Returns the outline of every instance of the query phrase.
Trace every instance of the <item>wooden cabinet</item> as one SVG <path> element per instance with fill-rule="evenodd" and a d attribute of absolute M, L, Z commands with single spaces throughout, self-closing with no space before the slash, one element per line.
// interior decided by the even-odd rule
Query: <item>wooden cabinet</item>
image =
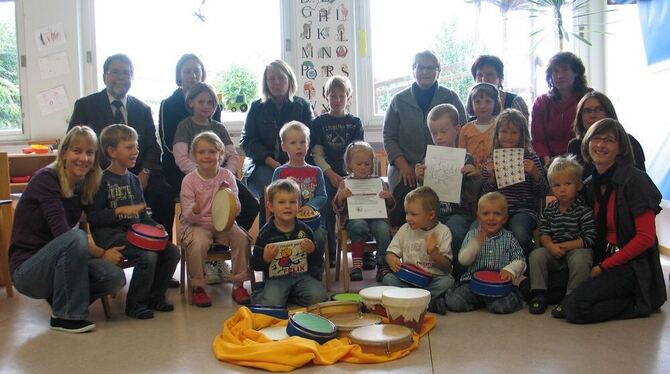
<path fill-rule="evenodd" d="M 56 156 L 56 153 L 41 154 L 13 154 L 1 153 L 4 155 L 0 159 L 0 168 L 7 168 L 9 178 L 4 178 L 0 183 L 9 183 L 9 193 L 18 193 L 23 191 L 27 185 L 27 183 L 15 183 L 11 182 L 11 177 L 18 177 L 31 176 L 38 170 L 46 166 L 55 160 Z"/>

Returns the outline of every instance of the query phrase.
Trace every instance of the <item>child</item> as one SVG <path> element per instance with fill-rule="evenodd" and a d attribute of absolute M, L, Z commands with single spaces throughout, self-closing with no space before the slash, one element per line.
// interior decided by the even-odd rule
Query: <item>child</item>
<path fill-rule="evenodd" d="M 540 233 L 540 239 L 543 247 L 535 249 L 531 254 L 529 259 L 531 291 L 532 299 L 529 305 L 529 312 L 533 314 L 543 314 L 547 307 L 547 286 L 549 273 L 559 271 L 568 268 L 569 276 L 566 294 L 570 294 L 580 283 L 589 278 L 593 257 L 592 247 L 596 238 L 596 227 L 594 222 L 592 209 L 586 205 L 584 199 L 578 194 L 582 187 L 582 173 L 583 169 L 574 156 L 555 158 L 548 169 L 548 176 L 552 191 L 557 200 L 552 201 L 545 209 L 541 218 Z M 552 317 L 563 318 L 562 308 L 560 304 L 552 310 Z"/>
<path fill-rule="evenodd" d="M 310 129 L 302 123 L 297 121 L 290 121 L 280 129 L 281 149 L 288 154 L 289 161 L 275 169 L 272 180 L 291 178 L 299 184 L 301 199 L 299 213 L 308 215 L 322 210 L 327 202 L 327 198 L 323 174 L 320 168 L 306 163 L 305 158 L 309 147 Z M 316 247 L 316 252 L 314 258 L 322 259 L 309 264 L 310 272 L 316 279 L 321 279 L 323 271 L 323 256 L 327 238 L 326 230 L 320 227 L 313 231 Z"/>
<path fill-rule="evenodd" d="M 196 170 L 197 166 L 196 160 L 188 155 L 195 155 L 189 148 L 197 134 L 206 131 L 214 132 L 223 142 L 225 146 L 225 157 L 221 159 L 222 165 L 234 175 L 236 175 L 238 166 L 239 156 L 231 139 L 226 129 L 222 123 L 212 119 L 218 105 L 217 97 L 212 87 L 204 83 L 195 83 L 186 93 L 186 106 L 192 115 L 179 123 L 174 136 L 173 153 L 176 163 L 182 173 L 188 174 Z M 208 284 L 217 284 L 230 276 L 230 269 L 225 262 L 208 262 L 205 267 L 206 280 Z"/>
<path fill-rule="evenodd" d="M 451 274 L 452 252 L 451 246 L 452 238 L 448 227 L 437 221 L 437 210 L 439 206 L 439 198 L 431 188 L 423 186 L 410 191 L 405 198 L 404 204 L 406 213 L 406 221 L 393 238 L 387 250 L 386 260 L 390 269 L 393 273 L 388 273 L 383 279 L 384 285 L 403 287 L 410 286 L 396 277 L 394 273 L 400 270 L 401 262 L 416 266 L 432 274 L 433 279 L 426 289 L 431 292 L 431 300 L 428 310 L 436 313 L 445 314 L 446 309 L 437 307 L 436 300 L 440 299 L 448 289 L 452 288 L 455 282 Z"/>
<path fill-rule="evenodd" d="M 500 191 L 506 198 L 509 205 L 509 217 L 507 228 L 512 232 L 523 248 L 526 259 L 534 248 L 533 241 L 533 232 L 538 226 L 538 200 L 546 197 L 548 186 L 546 180 L 545 171 L 538 156 L 532 151 L 529 132 L 525 116 L 516 109 L 506 109 L 497 117 L 494 135 L 494 149 L 503 148 L 523 148 L 525 152 L 523 161 L 525 181 L 498 189 L 493 159 L 491 154 L 482 173 L 483 192 Z"/>
<path fill-rule="evenodd" d="M 448 309 L 455 312 L 465 312 L 474 310 L 485 306 L 490 312 L 498 314 L 507 314 L 521 309 L 523 303 L 521 295 L 517 288 L 505 297 L 495 298 L 480 296 L 471 292 L 468 283 L 476 272 L 484 270 L 499 271 L 502 279 L 513 280 L 525 271 L 526 265 L 521 247 L 512 234 L 503 228 L 504 224 L 507 219 L 507 200 L 501 193 L 494 192 L 486 194 L 479 199 L 477 212 L 479 227 L 469 231 L 465 239 L 459 254 L 459 260 L 462 265 L 469 266 L 467 270 L 460 279 L 461 285 L 455 289 L 448 292 L 443 299 Z"/>
<path fill-rule="evenodd" d="M 348 106 L 352 95 L 351 81 L 346 77 L 337 75 L 330 78 L 325 85 L 325 95 L 331 109 L 313 120 L 311 126 L 312 133 L 311 142 L 313 146 L 313 155 L 314 163 L 321 168 L 330 183 L 326 183 L 326 188 L 328 199 L 324 211 L 325 226 L 328 236 L 331 266 L 334 266 L 336 249 L 335 236 L 335 213 L 332 208 L 332 200 L 341 182 L 346 174 L 343 161 L 346 148 L 351 142 L 364 139 L 364 132 L 362 124 L 359 118 L 347 113 Z M 372 266 L 374 269 L 374 260 Z"/>
<path fill-rule="evenodd" d="M 439 221 L 449 227 L 452 237 L 453 265 L 454 277 L 460 274 L 461 270 L 457 260 L 460 247 L 474 217 L 475 206 L 481 187 L 481 173 L 474 165 L 474 159 L 470 154 L 466 153 L 464 168 L 460 169 L 463 176 L 461 188 L 461 203 L 440 202 L 437 215 Z M 458 136 L 461 129 L 457 110 L 452 104 L 439 104 L 429 112 L 427 117 L 428 127 L 434 144 L 443 147 L 455 147 Z M 423 182 L 426 169 L 424 164 L 416 164 L 415 173 L 418 181 Z"/>
<path fill-rule="evenodd" d="M 233 269 L 231 278 L 233 282 L 232 298 L 239 304 L 248 304 L 250 296 L 243 286 L 244 281 L 249 280 L 250 276 L 248 271 L 250 240 L 247 233 L 235 223 L 227 232 L 218 232 L 213 228 L 212 205 L 215 195 L 220 188 L 228 188 L 235 193 L 236 212 L 239 214 L 241 207 L 237 194 L 237 187 L 234 175 L 228 170 L 220 166 L 225 150 L 223 142 L 215 133 L 207 131 L 197 135 L 191 145 L 192 156 L 198 167 L 183 179 L 180 198 L 182 208 L 180 237 L 182 244 L 182 249 L 186 251 L 189 282 L 193 287 L 192 300 L 197 307 L 207 307 L 211 305 L 211 300 L 204 289 L 205 282 L 204 273 L 206 255 L 213 241 L 230 247 Z"/>
<path fill-rule="evenodd" d="M 327 299 L 327 291 L 320 282 L 306 272 L 311 264 L 322 259 L 315 250 L 312 231 L 307 225 L 296 218 L 299 207 L 300 195 L 300 189 L 295 181 L 287 179 L 274 180 L 267 190 L 268 199 L 265 203 L 267 209 L 273 213 L 267 224 L 261 228 L 253 252 L 251 263 L 253 269 L 264 272 L 264 287 L 253 290 L 252 299 L 253 304 L 286 306 L 288 301 L 299 305 L 306 306 L 321 302 Z M 288 253 L 286 257 L 307 258 L 307 270 L 304 269 L 305 261 L 296 261 L 293 271 L 288 271 L 286 275 L 270 276 L 270 270 L 284 267 L 279 262 L 284 258 L 277 259 L 279 252 L 279 247 L 272 244 L 292 240 L 302 240 L 300 244 L 301 253 Z M 293 266 L 293 259 L 289 258 Z"/>
<path fill-rule="evenodd" d="M 350 273 L 350 281 L 362 281 L 362 264 L 366 240 L 371 236 L 375 238 L 378 247 L 376 258 L 377 274 L 376 278 L 380 283 L 388 272 L 388 267 L 385 262 L 386 250 L 391 240 L 390 228 L 387 219 L 348 219 L 347 197 L 353 196 L 351 190 L 346 187 L 344 180 L 342 180 L 333 201 L 333 208 L 340 217 L 339 222 L 346 227 L 351 238 L 351 248 L 353 263 L 353 268 Z M 356 141 L 347 146 L 344 156 L 346 170 L 349 174 L 348 179 L 377 178 L 372 175 L 373 169 L 374 150 L 367 142 Z M 383 190 L 379 193 L 379 197 L 385 199 L 387 212 L 394 208 L 395 202 L 391 194 L 387 182 L 382 182 Z"/>
<path fill-rule="evenodd" d="M 125 246 L 121 254 L 129 261 L 135 263 L 127 295 L 125 312 L 130 317 L 140 319 L 149 319 L 154 317 L 153 311 L 170 312 L 175 308 L 166 302 L 165 294 L 180 258 L 179 249 L 173 244 L 168 242 L 165 250 L 156 252 L 141 249 L 127 242 L 126 234 L 130 226 L 137 222 L 164 228 L 155 222 L 145 210 L 146 205 L 138 177 L 127 170 L 134 167 L 138 154 L 138 136 L 134 129 L 125 125 L 110 125 L 103 129 L 100 135 L 101 148 L 112 164 L 103 172 L 100 187 L 95 196 L 93 205 L 86 210 L 87 217 L 91 227 L 94 240 L 101 247 Z"/>
<path fill-rule="evenodd" d="M 458 143 L 458 148 L 465 148 L 467 152 L 473 156 L 474 160 L 474 164 L 480 171 L 484 168 L 486 159 L 490 156 L 493 144 L 493 135 L 494 131 L 493 126 L 495 118 L 501 111 L 501 104 L 499 98 L 499 91 L 494 85 L 487 83 L 478 83 L 472 87 L 468 96 L 467 111 L 469 115 L 477 118 L 464 125 L 460 132 Z"/>

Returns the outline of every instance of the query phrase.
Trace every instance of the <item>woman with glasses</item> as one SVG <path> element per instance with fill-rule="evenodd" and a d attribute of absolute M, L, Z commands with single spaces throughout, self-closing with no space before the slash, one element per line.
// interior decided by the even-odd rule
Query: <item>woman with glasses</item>
<path fill-rule="evenodd" d="M 431 51 L 426 50 L 415 55 L 412 67 L 414 80 L 411 86 L 394 95 L 386 112 L 383 125 L 383 137 L 384 147 L 389 160 L 388 173 L 388 180 L 396 201 L 403 201 L 406 194 L 416 187 L 417 183 L 414 171 L 415 165 L 426 157 L 426 145 L 433 144 L 426 120 L 427 113 L 435 106 L 446 103 L 454 105 L 457 109 L 459 116 L 459 124 L 464 124 L 467 119 L 464 107 L 458 95 L 453 91 L 439 84 L 438 79 L 441 69 L 440 63 L 436 55 Z M 400 203 L 391 216 L 391 222 L 393 226 L 401 226 L 405 221 L 405 212 Z"/>
<path fill-rule="evenodd" d="M 494 85 L 498 88 L 500 100 L 503 109 L 511 108 L 519 110 L 525 116 L 527 121 L 529 118 L 529 111 L 527 105 L 521 96 L 509 92 L 503 91 L 504 65 L 502 61 L 499 57 L 492 55 L 479 55 L 471 66 L 471 74 L 476 83 L 489 83 Z"/>
<path fill-rule="evenodd" d="M 589 128 L 597 121 L 606 118 L 618 119 L 614 106 L 608 97 L 603 93 L 596 91 L 586 92 L 577 105 L 576 114 L 573 124 L 575 136 L 568 144 L 567 153 L 575 155 L 581 164 L 585 164 L 581 154 L 582 139 Z M 645 156 L 642 148 L 639 142 L 632 136 L 628 134 L 629 139 L 632 147 L 635 167 L 645 172 Z M 593 164 L 587 163 L 584 170 L 584 178 L 590 176 L 593 169 Z"/>
<path fill-rule="evenodd" d="M 644 317 L 659 309 L 667 298 L 664 279 L 660 263 L 658 243 L 656 235 L 655 217 L 660 211 L 661 194 L 648 175 L 634 166 L 633 152 L 629 138 L 622 125 L 616 119 L 606 118 L 595 122 L 587 131 L 582 143 L 582 155 L 585 161 L 594 165 L 591 177 L 584 186 L 587 203 L 593 207 L 598 236 L 593 249 L 594 264 L 589 278 L 565 298 L 561 307 L 565 317 L 572 323 L 589 323 L 617 319 Z"/>

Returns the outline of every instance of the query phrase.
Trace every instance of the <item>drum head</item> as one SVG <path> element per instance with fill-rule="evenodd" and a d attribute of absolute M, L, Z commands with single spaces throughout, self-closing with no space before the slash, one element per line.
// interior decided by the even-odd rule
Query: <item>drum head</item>
<path fill-rule="evenodd" d="M 304 329 L 317 334 L 321 334 L 325 335 L 332 334 L 336 330 L 333 323 L 327 319 L 323 317 L 314 314 L 308 313 L 295 313 L 291 318 L 294 322 Z"/>
<path fill-rule="evenodd" d="M 387 290 L 395 289 L 400 287 L 392 286 L 375 286 L 371 287 L 365 288 L 360 291 L 360 295 L 364 300 L 368 301 L 372 301 L 376 300 L 381 301 L 382 297 L 382 293 Z"/>
<path fill-rule="evenodd" d="M 229 189 L 221 189 L 215 194 L 212 205 L 212 216 L 214 228 L 218 231 L 228 231 L 232 226 L 235 220 L 236 212 L 235 194 Z"/>
<path fill-rule="evenodd" d="M 493 271 L 479 271 L 474 274 L 474 278 L 482 282 L 493 284 L 502 284 L 509 283 L 509 280 L 503 280 L 500 276 L 499 272 Z"/>
<path fill-rule="evenodd" d="M 165 239 L 168 235 L 166 231 L 157 227 L 146 224 L 139 223 L 131 225 L 131 229 L 133 231 L 144 236 L 155 239 Z"/>
<path fill-rule="evenodd" d="M 360 309 L 360 302 L 354 301 L 328 301 L 320 303 L 307 307 L 307 312 L 328 317 L 339 314 L 354 313 L 358 313 Z"/>
<path fill-rule="evenodd" d="M 276 341 L 282 340 L 286 339 L 290 337 L 286 331 L 286 326 L 275 326 L 271 327 L 267 327 L 258 331 L 263 334 L 271 340 Z"/>
<path fill-rule="evenodd" d="M 339 314 L 329 317 L 329 319 L 339 330 L 343 330 L 350 331 L 357 328 L 372 325 L 378 324 L 382 322 L 382 318 L 376 314 L 362 313 L 363 314 L 355 313 L 348 313 L 344 314 Z"/>
<path fill-rule="evenodd" d="M 347 301 L 359 302 L 363 301 L 360 295 L 356 293 L 338 293 L 340 294 L 335 294 L 332 296 L 332 300 L 335 301 Z"/>
<path fill-rule="evenodd" d="M 349 339 L 351 343 L 360 345 L 362 350 L 367 353 L 384 354 L 389 355 L 390 353 L 400 351 L 411 346 L 412 342 L 412 330 L 407 327 L 399 325 L 372 325 L 354 329 L 350 332 Z"/>

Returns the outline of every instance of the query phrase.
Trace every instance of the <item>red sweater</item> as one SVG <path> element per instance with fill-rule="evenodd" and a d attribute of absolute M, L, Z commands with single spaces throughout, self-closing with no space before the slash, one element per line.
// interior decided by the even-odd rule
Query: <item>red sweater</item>
<path fill-rule="evenodd" d="M 534 150 L 540 158 L 547 156 L 552 157 L 565 154 L 567 150 L 567 146 L 570 140 L 575 137 L 572 125 L 576 115 L 576 106 L 581 97 L 576 95 L 559 101 L 552 99 L 547 93 L 538 97 L 533 104 L 531 125 L 532 141 L 532 146 Z"/>

